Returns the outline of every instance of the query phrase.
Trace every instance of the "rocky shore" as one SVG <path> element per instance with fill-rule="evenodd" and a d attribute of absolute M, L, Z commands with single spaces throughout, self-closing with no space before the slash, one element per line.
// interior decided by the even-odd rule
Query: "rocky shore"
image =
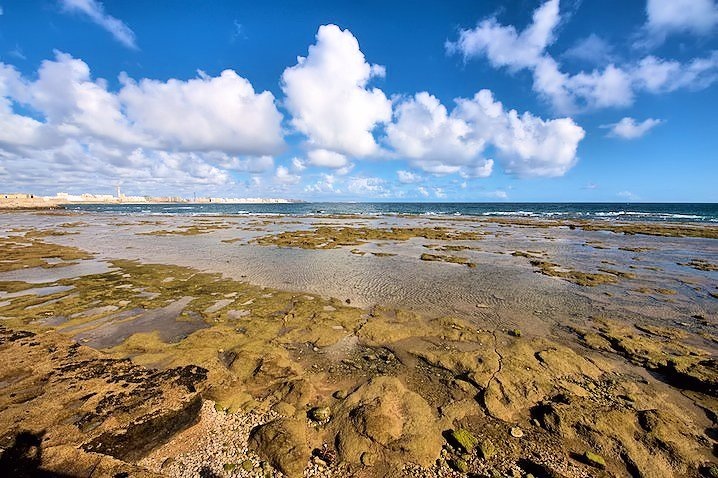
<path fill-rule="evenodd" d="M 715 454 L 718 443 L 718 377 L 715 285 L 717 253 L 712 230 L 681 232 L 672 226 L 597 231 L 589 223 L 573 229 L 565 225 L 415 221 L 382 225 L 386 219 L 358 220 L 348 226 L 345 219 L 193 219 L 177 226 L 160 221 L 101 225 L 128 242 L 106 253 L 81 240 L 100 236 L 88 217 L 68 222 L 67 216 L 17 216 L 32 225 L 6 227 L 0 245 L 6 253 L 0 263 L 0 425 L 0 463 L 19 477 L 51 473 L 63 476 L 302 476 L 671 477 L 718 477 Z M 493 297 L 525 294 L 528 287 L 549 298 L 528 303 L 491 299 L 443 314 L 384 304 L 357 307 L 351 300 L 263 286 L 215 272 L 171 263 L 157 264 L 124 257 L 132 245 L 160 241 L 185 255 L 193 243 L 225 251 L 248 248 L 256 258 L 266 251 L 300 251 L 313 261 L 331 260 L 412 266 L 427 277 L 478 277 Z M 505 287 L 492 271 L 499 267 L 518 278 Z M 622 237 L 644 235 L 640 245 Z M 678 272 L 666 274 L 669 259 Z M 683 250 L 684 259 L 674 259 L 674 250 Z"/>

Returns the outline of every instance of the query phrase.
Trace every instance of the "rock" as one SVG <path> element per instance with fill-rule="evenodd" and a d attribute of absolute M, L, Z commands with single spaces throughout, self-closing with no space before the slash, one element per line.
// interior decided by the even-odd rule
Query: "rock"
<path fill-rule="evenodd" d="M 486 439 L 487 440 L 482 440 L 479 444 L 479 454 L 482 458 L 486 460 L 490 460 L 494 456 L 496 455 L 497 451 L 493 444 L 490 440 Z"/>
<path fill-rule="evenodd" d="M 345 391 L 341 390 L 338 390 L 333 393 L 333 397 L 338 400 L 343 400 L 347 397 L 347 393 Z"/>
<path fill-rule="evenodd" d="M 249 444 L 261 457 L 290 478 L 302 476 L 310 454 L 307 433 L 305 424 L 298 420 L 280 418 L 256 427 L 250 435 Z"/>
<path fill-rule="evenodd" d="M 603 457 L 597 454 L 590 451 L 586 451 L 583 456 L 584 461 L 588 464 L 594 467 L 601 469 L 606 469 L 606 463 Z"/>
<path fill-rule="evenodd" d="M 362 457 L 366 453 L 381 457 L 383 462 L 394 463 L 413 463 L 427 467 L 434 463 L 440 452 L 442 444 L 441 434 L 433 410 L 421 396 L 409 390 L 396 377 L 380 376 L 372 379 L 347 397 L 336 411 L 332 421 L 338 455 L 342 461 L 355 464 L 362 463 Z"/>
<path fill-rule="evenodd" d="M 645 431 L 650 432 L 654 430 L 658 425 L 660 420 L 658 414 L 656 410 L 642 410 L 637 413 L 639 423 Z"/>
<path fill-rule="evenodd" d="M 225 463 L 223 466 L 224 471 L 229 473 L 230 472 L 234 471 L 236 467 L 236 464 L 234 463 Z"/>
<path fill-rule="evenodd" d="M 512 437 L 517 438 L 521 438 L 525 435 L 524 434 L 523 430 L 519 427 L 513 427 L 510 429 L 510 433 Z"/>
<path fill-rule="evenodd" d="M 322 423 L 327 423 L 331 418 L 331 409 L 328 407 L 315 407 L 310 410 L 308 414 L 310 419 L 317 422 Z"/>
<path fill-rule="evenodd" d="M 473 451 L 478 442 L 477 438 L 469 431 L 465 429 L 458 429 L 449 431 L 449 438 L 452 445 L 456 447 L 457 445 L 464 451 L 469 453 Z"/>
<path fill-rule="evenodd" d="M 462 473 L 467 473 L 469 469 L 469 467 L 467 461 L 462 458 L 457 458 L 453 459 L 449 462 L 451 467 L 457 471 L 458 471 Z"/>
<path fill-rule="evenodd" d="M 155 448 L 164 444 L 178 432 L 194 424 L 198 420 L 202 402 L 198 388 L 204 384 L 208 372 L 200 367 L 190 366 L 161 370 L 154 370 L 139 366 L 126 359 L 117 359 L 79 344 L 56 332 L 50 331 L 35 335 L 31 332 L 15 331 L 0 326 L 0 363 L 13 365 L 4 368 L 2 374 L 4 385 L 0 394 L 0 434 L 5 448 L 24 437 L 37 435 L 36 431 L 44 430 L 37 458 L 43 470 L 78 476 L 89 476 L 84 467 L 100 469 L 105 466 L 139 475 L 137 467 L 127 463 L 137 461 Z"/>
<path fill-rule="evenodd" d="M 252 471 L 254 468 L 254 463 L 250 460 L 244 460 L 241 465 L 242 469 L 248 472 Z"/>

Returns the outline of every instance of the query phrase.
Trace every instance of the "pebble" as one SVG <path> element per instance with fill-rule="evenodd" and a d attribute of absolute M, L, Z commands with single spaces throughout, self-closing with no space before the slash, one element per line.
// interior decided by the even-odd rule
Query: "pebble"
<path fill-rule="evenodd" d="M 512 437 L 516 438 L 520 438 L 524 436 L 524 434 L 523 430 L 519 427 L 513 427 L 510 429 L 510 433 Z"/>

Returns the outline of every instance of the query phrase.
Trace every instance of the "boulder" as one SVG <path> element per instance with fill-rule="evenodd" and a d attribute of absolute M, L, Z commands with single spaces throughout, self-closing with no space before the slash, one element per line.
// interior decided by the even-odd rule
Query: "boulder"
<path fill-rule="evenodd" d="M 420 395 L 407 389 L 400 380 L 394 377 L 382 376 L 371 379 L 346 398 L 336 412 L 333 422 L 333 429 L 336 434 L 335 441 L 340 460 L 359 465 L 368 461 L 361 456 L 370 456 L 379 457 L 381 462 L 412 463 L 428 467 L 436 460 L 441 450 L 443 439 L 432 409 Z"/>
<path fill-rule="evenodd" d="M 250 435 L 249 444 L 261 457 L 290 478 L 302 476 L 310 456 L 311 448 L 308 441 L 306 426 L 302 421 L 284 418 L 280 418 L 261 425 L 254 429 Z"/>

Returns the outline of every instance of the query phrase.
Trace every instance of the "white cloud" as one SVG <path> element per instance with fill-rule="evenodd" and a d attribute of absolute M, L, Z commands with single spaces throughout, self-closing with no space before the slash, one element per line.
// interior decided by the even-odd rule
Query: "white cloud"
<path fill-rule="evenodd" d="M 413 165 L 425 171 L 437 174 L 458 172 L 463 166 L 486 163 L 480 156 L 485 146 L 484 139 L 471 134 L 472 128 L 464 119 L 448 114 L 446 107 L 441 104 L 437 98 L 425 92 L 420 92 L 413 97 L 396 105 L 395 121 L 386 127 L 387 141 L 400 156 L 410 160 Z"/>
<path fill-rule="evenodd" d="M 578 144 L 586 133 L 569 118 L 546 120 L 536 117 L 527 112 L 520 114 L 514 110 L 505 110 L 501 102 L 496 101 L 489 90 L 481 90 L 472 98 L 457 98 L 455 107 L 450 113 L 432 96 L 426 93 L 420 93 L 397 106 L 397 119 L 387 129 L 387 141 L 414 166 L 430 173 L 441 174 L 459 173 L 465 177 L 488 177 L 493 169 L 494 161 L 483 157 L 484 149 L 490 146 L 494 148 L 506 171 L 517 176 L 562 176 L 575 164 Z"/>
<path fill-rule="evenodd" d="M 203 156 L 210 161 L 225 169 L 254 174 L 264 173 L 270 170 L 274 167 L 274 160 L 272 156 L 267 155 L 241 158 L 223 153 L 209 153 Z"/>
<path fill-rule="evenodd" d="M 290 173 L 288 168 L 283 166 L 278 166 L 275 173 L 275 180 L 280 183 L 285 184 L 296 184 L 300 182 L 301 178 L 299 175 L 293 174 Z"/>
<path fill-rule="evenodd" d="M 304 191 L 308 193 L 314 193 L 325 194 L 327 193 L 340 194 L 342 190 L 335 187 L 336 179 L 334 175 L 330 174 L 326 174 L 322 173 L 320 179 L 313 184 L 305 186 Z"/>
<path fill-rule="evenodd" d="M 421 182 L 425 179 L 423 177 L 417 174 L 407 171 L 401 170 L 397 170 L 397 174 L 399 182 L 406 184 L 408 184 Z"/>
<path fill-rule="evenodd" d="M 119 42 L 129 48 L 137 49 L 135 34 L 124 22 L 106 13 L 103 4 L 95 0 L 60 0 L 64 10 L 70 12 L 80 13 L 86 15 L 89 19 L 109 32 Z"/>
<path fill-rule="evenodd" d="M 334 169 L 342 168 L 347 166 L 348 161 L 345 155 L 332 151 L 324 149 L 316 149 L 308 152 L 307 156 L 309 164 L 319 167 L 324 167 Z"/>
<path fill-rule="evenodd" d="M 197 80 L 159 82 L 151 80 L 134 81 L 125 77 L 120 92 L 110 91 L 105 80 L 92 78 L 88 64 L 57 51 L 55 59 L 43 61 L 36 75 L 26 79 L 11 66 L 0 63 L 0 155 L 3 159 L 4 176 L 1 182 L 8 187 L 56 192 L 58 187 L 92 189 L 107 187 L 123 177 L 128 184 L 154 185 L 151 192 L 177 192 L 177 188 L 209 187 L 233 182 L 228 169 L 252 174 L 273 170 L 272 154 L 282 147 L 281 117 L 270 93 L 255 94 L 250 84 L 233 72 L 225 72 L 217 78 L 203 76 Z"/>
<path fill-rule="evenodd" d="M 200 71 L 200 77 L 184 81 L 171 79 L 166 82 L 144 79 L 137 82 L 125 76 L 122 77 L 123 86 L 119 94 L 119 99 L 124 106 L 128 117 L 145 131 L 161 138 L 172 146 L 186 150 L 201 151 L 221 150 L 241 154 L 275 154 L 282 150 L 283 144 L 281 125 L 281 116 L 275 105 L 274 95 L 267 91 L 256 93 L 250 82 L 231 70 L 225 70 L 217 77 L 210 77 Z"/>
<path fill-rule="evenodd" d="M 681 88 L 698 89 L 709 87 L 718 77 L 718 53 L 714 52 L 704 58 L 696 58 L 684 64 L 674 61 L 648 57 L 637 62 L 624 65 L 609 64 L 604 68 L 570 74 L 563 72 L 560 65 L 545 49 L 555 41 L 554 30 L 561 20 L 558 0 L 548 0 L 535 11 L 530 25 L 520 32 L 512 25 L 501 25 L 495 17 L 481 21 L 474 29 L 460 30 L 457 42 L 448 42 L 446 46 L 449 53 L 461 53 L 465 59 L 484 56 L 494 68 L 506 68 L 511 72 L 527 69 L 533 73 L 533 89 L 542 97 L 549 101 L 557 111 L 570 113 L 578 110 L 611 107 L 624 107 L 633 104 L 636 93 L 644 91 L 655 93 L 671 91 Z M 593 39 L 594 48 L 605 49 L 600 43 Z M 657 73 L 663 76 L 653 77 L 650 73 Z"/>
<path fill-rule="evenodd" d="M 306 167 L 305 163 L 300 158 L 296 157 L 293 157 L 291 161 L 292 165 L 292 169 L 297 172 L 300 172 L 307 168 Z"/>
<path fill-rule="evenodd" d="M 494 66 L 506 66 L 515 70 L 534 66 L 542 56 L 546 47 L 554 41 L 554 30 L 560 20 L 558 0 L 549 0 L 534 11 L 531 24 L 523 31 L 519 33 L 514 26 L 502 26 L 494 16 L 478 23 L 477 28 L 459 31 L 459 39 L 455 42 L 447 42 L 446 46 L 449 51 L 462 53 L 466 59 L 476 56 L 486 56 Z"/>
<path fill-rule="evenodd" d="M 635 139 L 644 136 L 649 130 L 662 123 L 662 120 L 658 119 L 649 118 L 641 122 L 637 122 L 634 118 L 628 117 L 624 117 L 618 123 L 600 126 L 603 128 L 610 128 L 609 135 L 626 139 Z"/>
<path fill-rule="evenodd" d="M 441 199 L 446 198 L 446 194 L 443 188 L 439 187 L 434 187 L 433 190 L 435 197 L 436 197 Z"/>
<path fill-rule="evenodd" d="M 491 191 L 487 191 L 480 193 L 481 196 L 489 198 L 500 199 L 507 199 L 508 195 L 505 191 L 501 190 L 495 190 Z"/>
<path fill-rule="evenodd" d="M 296 65 L 285 70 L 282 76 L 282 90 L 286 96 L 285 105 L 292 115 L 291 124 L 300 132 L 307 136 L 309 145 L 314 148 L 329 150 L 337 153 L 359 157 L 370 155 L 379 151 L 372 132 L 376 126 L 391 121 L 391 102 L 379 88 L 367 88 L 371 78 L 384 76 L 384 67 L 367 63 L 356 39 L 350 31 L 341 29 L 335 25 L 324 25 L 319 28 L 315 44 L 310 46 L 307 57 L 299 57 Z"/>
<path fill-rule="evenodd" d="M 420 186 L 416 189 L 418 193 L 424 197 L 428 197 L 429 196 L 429 192 L 428 191 L 425 187 L 421 186 Z"/>
<path fill-rule="evenodd" d="M 646 6 L 647 20 L 645 28 L 649 37 L 645 40 L 646 46 L 662 43 L 668 34 L 686 32 L 701 35 L 706 35 L 712 32 L 718 23 L 718 4 L 713 0 L 648 0 Z"/>
<path fill-rule="evenodd" d="M 349 179 L 346 186 L 348 191 L 355 194 L 374 197 L 382 195 L 386 195 L 387 191 L 384 187 L 385 180 L 375 177 L 355 177 Z"/>

